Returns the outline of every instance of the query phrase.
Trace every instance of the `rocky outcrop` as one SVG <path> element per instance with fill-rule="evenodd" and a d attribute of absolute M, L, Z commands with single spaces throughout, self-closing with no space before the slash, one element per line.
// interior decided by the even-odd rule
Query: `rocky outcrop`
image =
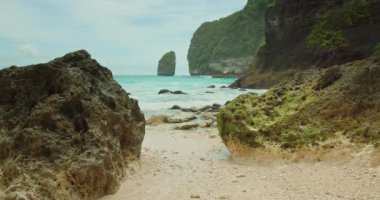
<path fill-rule="evenodd" d="M 249 0 L 244 9 L 229 16 L 215 21 L 203 23 L 194 34 L 188 51 L 189 71 L 191 75 L 208 75 L 220 77 L 233 76 L 239 76 L 248 70 L 254 55 L 259 47 L 264 44 L 264 15 L 266 8 L 273 0 Z"/>
<path fill-rule="evenodd" d="M 191 130 L 199 127 L 200 125 L 197 123 L 186 123 L 179 125 L 173 128 L 176 130 Z"/>
<path fill-rule="evenodd" d="M 230 147 L 237 143 L 246 145 L 253 148 L 265 148 L 271 146 L 278 146 L 284 149 L 311 148 L 317 147 L 338 148 L 348 143 L 355 144 L 373 144 L 379 148 L 380 144 L 380 59 L 370 58 L 365 60 L 348 63 L 344 65 L 334 66 L 327 69 L 311 69 L 283 81 L 261 96 L 254 94 L 245 94 L 227 104 L 220 112 L 218 116 L 218 128 L 223 141 Z"/>
<path fill-rule="evenodd" d="M 171 91 L 167 89 L 162 89 L 157 93 L 160 94 L 188 94 L 184 92 L 183 92 L 179 90 L 173 91 Z"/>
<path fill-rule="evenodd" d="M 174 110 L 179 110 L 183 112 L 192 112 L 196 113 L 207 112 L 218 112 L 221 107 L 221 105 L 215 103 L 211 105 L 207 105 L 202 107 L 198 109 L 199 108 L 190 107 L 192 108 L 181 108 L 181 107 L 177 105 L 174 105 L 169 109 Z"/>
<path fill-rule="evenodd" d="M 171 51 L 167 53 L 163 55 L 163 56 L 159 61 L 157 73 L 157 75 L 162 76 L 174 76 L 175 74 L 176 60 L 176 56 L 174 51 Z"/>
<path fill-rule="evenodd" d="M 136 100 L 130 98 L 126 92 L 113 80 L 111 71 L 97 63 L 85 50 L 71 53 L 47 63 L 21 67 L 12 67 L 0 70 L 0 188 L 5 190 L 8 199 L 94 199 L 103 195 L 115 193 L 124 177 L 126 166 L 130 160 L 139 158 L 145 130 L 145 120 Z"/>
<path fill-rule="evenodd" d="M 146 121 L 148 126 L 155 126 L 163 124 L 169 125 L 172 129 L 177 130 L 192 130 L 198 128 L 216 128 L 216 119 L 217 113 L 221 107 L 221 105 L 215 103 L 212 105 L 207 105 L 200 108 L 182 108 L 178 105 L 174 105 L 170 110 L 176 110 L 175 115 L 153 115 Z"/>
<path fill-rule="evenodd" d="M 283 79 L 310 68 L 316 67 L 323 68 L 356 60 L 365 58 L 373 53 L 375 45 L 379 42 L 380 28 L 380 2 L 376 0 L 312 0 L 308 1 L 288 0 L 278 0 L 276 4 L 268 8 L 265 19 L 266 29 L 266 44 L 260 49 L 256 55 L 248 73 L 232 85 L 234 87 L 267 88 L 278 83 Z"/>

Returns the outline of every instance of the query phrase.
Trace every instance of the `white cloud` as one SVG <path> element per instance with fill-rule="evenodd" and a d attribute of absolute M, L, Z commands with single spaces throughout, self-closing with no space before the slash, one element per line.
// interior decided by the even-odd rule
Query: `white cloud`
<path fill-rule="evenodd" d="M 162 54 L 169 50 L 176 50 L 178 59 L 179 73 L 184 74 L 188 71 L 186 58 L 187 50 L 192 35 L 198 26 L 205 21 L 215 20 L 242 8 L 247 0 L 195 0 L 191 1 L 179 0 L 96 0 L 73 0 L 69 1 L 63 0 L 13 0 L 11 1 L 0 1 L 0 26 L 2 30 L 0 34 L 0 39 L 8 41 L 8 49 L 0 48 L 0 58 L 6 58 L 2 62 L 9 65 L 29 62 L 31 56 L 39 57 L 38 62 L 43 62 L 68 52 L 78 49 L 88 49 L 95 59 L 103 61 L 116 74 L 135 73 L 155 74 L 158 60 Z M 19 47 L 23 56 L 13 59 L 9 52 L 16 52 L 12 47 L 18 44 L 23 44 Z"/>
<path fill-rule="evenodd" d="M 44 57 L 42 52 L 38 50 L 39 49 L 32 44 L 28 43 L 23 43 L 25 44 L 16 44 L 10 45 L 1 51 L 0 52 L 0 57 L 1 63 L 0 67 L 7 67 L 13 65 L 19 65 L 19 66 L 37 63 L 44 61 L 45 57 Z"/>
<path fill-rule="evenodd" d="M 19 46 L 19 50 L 25 55 L 28 56 L 32 56 L 32 57 L 36 56 L 40 56 L 41 54 L 39 50 L 31 44 L 24 44 Z"/>

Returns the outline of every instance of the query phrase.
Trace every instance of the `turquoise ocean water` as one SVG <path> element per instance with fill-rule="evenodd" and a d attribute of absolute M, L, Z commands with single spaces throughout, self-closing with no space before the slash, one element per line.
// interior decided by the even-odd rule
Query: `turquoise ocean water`
<path fill-rule="evenodd" d="M 214 103 L 224 105 L 226 101 L 231 100 L 240 95 L 249 92 L 253 92 L 261 94 L 267 90 L 254 90 L 240 91 L 236 89 L 219 88 L 224 85 L 227 86 L 236 80 L 235 78 L 220 78 L 202 77 L 180 76 L 169 77 L 155 76 L 133 76 L 129 75 L 127 76 L 114 76 L 115 80 L 128 92 L 131 93 L 131 97 L 137 99 L 140 107 L 144 113 L 146 117 L 159 114 L 176 114 L 177 111 L 175 111 L 168 109 L 174 105 L 178 105 L 182 107 L 191 108 L 189 107 L 199 108 L 206 105 L 211 105 Z M 164 94 L 159 95 L 158 93 L 160 89 L 179 90 L 189 94 L 184 95 Z M 206 88 L 211 85 L 215 85 L 217 88 Z M 211 94 L 205 92 L 213 92 Z"/>

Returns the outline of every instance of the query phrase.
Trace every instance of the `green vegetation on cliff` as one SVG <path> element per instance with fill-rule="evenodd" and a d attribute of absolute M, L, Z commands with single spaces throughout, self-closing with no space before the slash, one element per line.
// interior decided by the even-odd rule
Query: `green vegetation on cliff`
<path fill-rule="evenodd" d="M 188 53 L 189 69 L 191 74 L 196 75 L 203 74 L 207 74 L 209 62 L 217 60 L 234 57 L 253 56 L 261 45 L 262 46 L 265 42 L 264 34 L 265 32 L 265 12 L 268 5 L 272 4 L 275 0 L 249 0 L 244 9 L 229 16 L 216 21 L 203 23 L 194 34 L 191 43 Z"/>
<path fill-rule="evenodd" d="M 375 50 L 374 54 L 379 57 L 380 57 L 380 43 L 378 43 L 375 48 Z"/>
<path fill-rule="evenodd" d="M 380 114 L 379 110 L 380 106 L 379 96 L 380 92 L 380 64 L 376 59 L 370 58 L 369 59 L 333 67 L 323 70 L 311 69 L 286 80 L 275 86 L 262 96 L 251 94 L 243 95 L 227 104 L 220 112 L 218 116 L 218 129 L 223 140 L 228 146 L 236 143 L 246 145 L 254 148 L 270 146 L 279 146 L 283 148 L 310 148 L 318 146 L 325 146 L 334 147 L 342 144 L 342 137 L 353 143 L 370 143 L 380 146 Z"/>
<path fill-rule="evenodd" d="M 341 7 L 326 14 L 325 18 L 316 22 L 312 28 L 312 30 L 310 34 L 307 38 L 308 45 L 311 47 L 316 47 L 329 49 L 333 49 L 349 45 L 348 41 L 343 37 L 342 30 L 348 27 L 367 23 L 371 23 L 371 16 L 373 15 L 366 0 L 356 0 L 347 2 Z"/>
<path fill-rule="evenodd" d="M 373 53 L 375 44 L 379 42 L 380 28 L 380 4 L 378 0 L 317 0 L 309 1 L 277 0 L 276 4 L 269 6 L 266 13 L 266 42 L 264 46 L 258 50 L 251 66 L 244 76 L 235 82 L 231 87 L 254 88 L 268 88 L 278 83 L 285 78 L 314 67 L 325 68 L 336 65 L 339 65 L 368 57 Z"/>
<path fill-rule="evenodd" d="M 172 76 L 175 74 L 176 60 L 176 56 L 174 51 L 171 51 L 167 53 L 163 55 L 163 56 L 159 61 L 158 67 L 157 74 L 161 76 Z"/>
<path fill-rule="evenodd" d="M 338 12 L 340 12 L 343 17 L 342 19 L 345 20 L 341 23 L 347 26 L 351 26 L 361 24 L 364 22 L 370 22 L 370 24 L 372 20 L 371 18 L 373 15 L 372 11 L 367 0 L 352 0 L 345 4 L 344 5 L 342 9 L 338 10 Z M 336 19 L 339 19 L 339 16 L 335 16 Z"/>
<path fill-rule="evenodd" d="M 308 45 L 311 46 L 325 48 L 330 49 L 340 47 L 347 45 L 347 41 L 344 38 L 341 30 L 337 30 L 331 25 L 329 21 L 325 20 L 320 20 L 322 21 L 319 21 L 314 25 L 311 33 L 307 39 L 308 41 Z"/>

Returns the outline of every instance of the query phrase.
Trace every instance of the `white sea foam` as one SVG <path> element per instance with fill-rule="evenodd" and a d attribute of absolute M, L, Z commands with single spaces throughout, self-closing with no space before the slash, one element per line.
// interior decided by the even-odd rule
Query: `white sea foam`
<path fill-rule="evenodd" d="M 252 90 L 240 91 L 236 89 L 222 88 L 220 87 L 229 85 L 237 79 L 229 78 L 190 77 L 188 76 L 170 77 L 146 76 L 115 76 L 115 79 L 126 91 L 131 93 L 131 97 L 137 99 L 139 102 L 140 107 L 143 111 L 146 117 L 158 114 L 175 114 L 178 112 L 168 109 L 175 105 L 187 108 L 198 108 L 215 103 L 223 105 L 228 101 L 233 99 L 242 94 L 252 92 L 260 94 L 264 93 L 267 90 Z M 158 93 L 160 89 L 180 90 L 188 94 L 185 95 L 165 94 L 158 95 Z M 215 85 L 217 88 L 206 88 L 211 85 Z M 205 93 L 207 92 L 214 92 L 212 93 Z"/>

